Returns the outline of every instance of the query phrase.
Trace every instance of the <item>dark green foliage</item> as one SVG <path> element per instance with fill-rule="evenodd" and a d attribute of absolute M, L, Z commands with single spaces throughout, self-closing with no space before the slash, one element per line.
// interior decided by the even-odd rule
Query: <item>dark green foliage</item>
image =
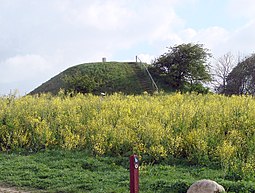
<path fill-rule="evenodd" d="M 255 193 L 255 187 L 254 183 L 250 182 L 240 181 L 222 181 L 221 183 L 225 188 L 226 192 L 231 193 Z"/>
<path fill-rule="evenodd" d="M 152 189 L 157 192 L 162 193 L 168 192 L 175 193 L 186 193 L 190 185 L 187 182 L 178 180 L 175 182 L 173 182 L 165 180 L 156 180 L 155 182 L 151 184 L 151 189 Z"/>
<path fill-rule="evenodd" d="M 194 92 L 204 94 L 208 94 L 209 92 L 209 88 L 203 86 L 203 84 L 201 83 L 189 84 L 191 83 L 186 82 L 183 87 L 182 92 L 186 93 L 187 92 Z"/>
<path fill-rule="evenodd" d="M 254 95 L 255 93 L 255 54 L 253 54 L 253 55 L 247 58 L 243 61 L 238 64 L 231 72 L 228 76 L 227 79 L 226 93 L 227 95 L 238 94 L 250 94 Z"/>
<path fill-rule="evenodd" d="M 190 43 L 188 44 L 183 44 L 172 47 L 169 48 L 168 52 L 162 55 L 153 63 L 154 67 L 153 74 L 156 74 L 164 80 L 169 86 L 175 90 L 186 91 L 186 90 L 191 91 L 196 91 L 200 92 L 200 89 L 203 83 L 211 81 L 211 76 L 209 73 L 209 67 L 206 63 L 208 59 L 211 55 L 209 54 L 208 49 L 204 48 L 202 44 L 194 44 Z M 204 92 L 204 88 L 202 88 L 201 92 Z"/>

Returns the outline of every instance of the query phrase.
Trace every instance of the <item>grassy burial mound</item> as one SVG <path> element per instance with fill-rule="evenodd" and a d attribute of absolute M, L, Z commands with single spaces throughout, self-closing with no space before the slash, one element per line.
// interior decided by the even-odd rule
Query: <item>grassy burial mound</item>
<path fill-rule="evenodd" d="M 91 93 L 95 94 L 106 93 L 110 94 L 116 92 L 121 92 L 127 94 L 139 94 L 145 92 L 145 91 L 150 93 L 154 91 L 151 84 L 149 77 L 144 70 L 140 64 L 133 62 L 100 62 L 96 63 L 86 63 L 74 66 L 62 72 L 41 85 L 29 94 L 48 93 L 57 94 L 61 88 L 67 91 L 73 91 L 83 93 Z"/>

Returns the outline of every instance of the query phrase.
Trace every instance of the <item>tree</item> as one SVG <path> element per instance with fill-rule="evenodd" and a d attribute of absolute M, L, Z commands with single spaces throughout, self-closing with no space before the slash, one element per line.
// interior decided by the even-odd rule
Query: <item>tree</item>
<path fill-rule="evenodd" d="M 64 83 L 65 82 L 67 89 L 68 87 L 67 91 L 74 91 L 80 93 L 90 93 L 94 91 L 97 87 L 99 83 L 97 82 L 95 77 L 87 75 L 88 74 L 82 74 L 82 73 L 78 71 L 76 72 L 72 73 L 74 74 L 66 75 L 63 79 Z"/>
<path fill-rule="evenodd" d="M 214 80 L 214 84 L 215 90 L 217 93 L 224 94 L 226 93 L 227 77 L 234 67 L 235 63 L 235 58 L 234 56 L 230 51 L 222 56 L 217 60 L 213 69 Z"/>
<path fill-rule="evenodd" d="M 227 78 L 226 94 L 230 95 L 235 94 L 248 94 L 255 95 L 255 54 L 252 54 L 251 56 L 238 63 L 238 64 L 229 74 Z"/>
<path fill-rule="evenodd" d="M 202 44 L 197 44 L 189 43 L 187 44 L 183 44 L 172 47 L 170 47 L 167 53 L 165 53 L 155 60 L 153 64 L 156 73 L 163 78 L 166 83 L 172 88 L 176 90 L 185 91 L 191 91 L 195 90 L 197 91 L 205 89 L 202 84 L 211 81 L 211 76 L 209 72 L 209 65 L 206 63 L 211 56 L 208 49 L 204 48 Z"/>

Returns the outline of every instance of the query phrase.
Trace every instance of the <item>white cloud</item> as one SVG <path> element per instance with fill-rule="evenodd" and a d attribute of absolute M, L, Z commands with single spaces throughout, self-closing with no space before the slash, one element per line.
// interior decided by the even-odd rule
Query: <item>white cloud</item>
<path fill-rule="evenodd" d="M 0 75 L 1 79 L 0 78 L 0 83 L 9 83 L 13 81 L 21 81 L 28 80 L 32 78 L 36 78 L 40 77 L 43 72 L 45 75 L 50 68 L 46 60 L 42 56 L 38 55 L 26 55 L 20 56 L 22 55 L 18 55 L 13 57 L 9 58 L 4 61 L 0 62 L 0 65 L 3 70 L 0 71 Z"/>
<path fill-rule="evenodd" d="M 229 37 L 230 33 L 226 30 L 224 28 L 218 27 L 214 26 L 216 27 L 212 27 L 205 29 L 199 30 L 197 34 L 194 39 L 194 40 L 200 42 L 198 43 L 203 43 L 207 47 L 215 54 L 222 53 L 221 46 L 225 44 Z"/>
<path fill-rule="evenodd" d="M 106 57 L 107 61 L 120 59 L 127 60 L 133 60 L 136 54 L 140 57 L 142 61 L 150 63 L 152 59 L 167 51 L 166 47 L 178 44 L 192 42 L 205 44 L 206 47 L 212 50 L 213 54 L 219 55 L 229 51 L 234 48 L 238 48 L 240 51 L 253 49 L 252 47 L 255 43 L 253 32 L 255 31 L 255 24 L 252 20 L 255 16 L 255 10 L 253 0 L 228 0 L 229 12 L 234 12 L 232 18 L 245 18 L 242 27 L 238 23 L 239 28 L 232 31 L 227 27 L 212 26 L 201 28 L 192 27 L 192 23 L 187 24 L 187 20 L 186 15 L 178 15 L 177 6 L 180 10 L 183 6 L 195 5 L 200 5 L 201 0 L 96 0 L 92 1 L 88 0 L 41 0 L 33 1 L 25 0 L 21 2 L 20 0 L 5 1 L 1 1 L 0 12 L 0 22 L 1 26 L 0 37 L 1 44 L 0 47 L 0 88 L 7 87 L 12 82 L 17 81 L 29 85 L 31 90 L 35 87 L 29 83 L 32 82 L 42 83 L 58 73 L 73 65 L 85 62 L 101 61 L 102 57 Z M 201 17 L 198 12 L 196 17 Z M 20 89 L 20 83 L 17 88 Z"/>
<path fill-rule="evenodd" d="M 228 12 L 232 15 L 232 17 L 236 18 L 241 17 L 249 18 L 251 19 L 255 17 L 255 11 L 254 0 L 228 0 L 229 2 Z"/>
<path fill-rule="evenodd" d="M 122 28 L 125 24 L 125 20 L 128 20 L 132 15 L 132 11 L 128 10 L 125 6 L 122 1 L 95 1 L 87 3 L 79 3 L 71 1 L 65 1 L 65 3 L 59 2 L 62 13 L 65 13 L 65 17 L 70 24 L 79 25 L 82 27 L 90 27 L 96 30 L 109 30 L 111 31 Z"/>
<path fill-rule="evenodd" d="M 69 1 L 65 0 L 63 4 L 60 0 L 58 8 L 62 13 L 65 13 L 65 19 L 70 23 L 74 25 L 78 25 L 82 28 L 90 27 L 94 30 L 98 30 L 109 31 L 115 35 L 115 32 L 122 33 L 131 37 L 137 36 L 146 38 L 149 37 L 152 39 L 160 38 L 164 38 L 164 36 L 169 36 L 169 32 L 173 30 L 173 28 L 184 22 L 175 14 L 173 7 L 178 1 L 164 0 L 159 3 L 156 1 L 150 0 L 146 1 L 114 0 L 103 1 L 101 0 L 93 1 L 93 3 L 77 3 L 73 3 L 73 1 Z M 128 36 L 125 38 L 129 38 Z"/>
<path fill-rule="evenodd" d="M 255 42 L 255 38 L 254 34 L 255 28 L 255 20 L 251 20 L 251 21 L 237 30 L 232 33 L 231 36 L 226 44 L 228 45 L 229 49 L 236 53 L 240 52 L 246 55 L 248 55 L 255 52 L 255 47 L 254 49 Z"/>
<path fill-rule="evenodd" d="M 195 29 L 189 28 L 185 29 L 181 32 L 181 34 L 184 38 L 188 40 L 193 39 L 197 36 L 198 33 Z"/>
<path fill-rule="evenodd" d="M 171 5 L 167 3 L 163 3 L 159 4 L 160 3 L 156 2 L 149 7 L 145 8 L 142 12 L 138 12 L 137 16 L 137 20 L 136 27 L 139 28 L 140 27 L 145 30 L 141 32 L 144 34 L 146 39 L 152 42 L 152 43 L 156 41 L 162 41 L 166 40 L 171 39 L 174 33 L 183 26 L 184 23 L 183 20 L 178 17 L 175 12 Z"/>
<path fill-rule="evenodd" d="M 185 28 L 172 35 L 172 37 L 169 37 L 169 42 L 175 42 L 174 44 L 190 43 L 191 42 L 195 43 L 204 44 L 204 47 L 209 49 L 211 53 L 216 54 L 222 53 L 222 51 L 221 47 L 227 42 L 229 38 L 230 32 L 225 29 L 220 27 L 215 26 L 213 27 L 206 28 L 204 29 L 196 30 L 192 28 Z"/>
<path fill-rule="evenodd" d="M 144 62 L 148 64 L 150 64 L 157 58 L 153 55 L 147 54 L 139 54 L 138 57 L 142 63 L 143 62 Z M 138 61 L 139 63 L 139 60 Z"/>
<path fill-rule="evenodd" d="M 89 6 L 87 14 L 88 21 L 90 25 L 96 27 L 97 29 L 104 30 L 111 30 L 122 29 L 124 28 L 126 24 L 125 22 L 132 18 L 133 14 L 132 11 L 127 10 L 124 6 L 118 3 L 110 2 L 105 2 L 103 3 L 96 3 Z M 78 18 L 82 20 L 84 18 Z"/>

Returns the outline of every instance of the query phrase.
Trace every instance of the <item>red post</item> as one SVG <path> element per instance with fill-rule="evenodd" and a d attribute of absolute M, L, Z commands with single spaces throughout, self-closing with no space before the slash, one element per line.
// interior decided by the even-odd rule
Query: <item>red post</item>
<path fill-rule="evenodd" d="M 139 191 L 139 163 L 138 156 L 134 154 L 130 156 L 130 193 L 138 193 Z"/>

